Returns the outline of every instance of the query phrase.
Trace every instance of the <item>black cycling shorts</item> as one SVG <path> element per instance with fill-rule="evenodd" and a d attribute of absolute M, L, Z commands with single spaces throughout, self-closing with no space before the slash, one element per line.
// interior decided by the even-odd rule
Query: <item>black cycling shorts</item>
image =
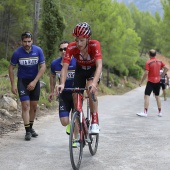
<path fill-rule="evenodd" d="M 86 81 L 92 80 L 94 78 L 94 74 L 96 70 L 96 66 L 91 67 L 91 68 L 86 70 L 79 66 L 77 66 L 75 72 L 74 82 L 74 86 L 75 88 L 77 87 L 81 88 L 85 88 L 86 84 Z M 83 91 L 82 92 L 83 94 Z"/>
<path fill-rule="evenodd" d="M 35 90 L 29 91 L 27 89 L 27 85 L 32 81 L 34 80 L 32 79 L 28 79 L 18 78 L 17 87 L 18 87 L 18 91 L 20 99 L 20 101 L 24 101 L 28 100 L 33 101 L 37 101 L 39 100 L 40 92 L 40 82 L 38 81 L 34 89 Z"/>
<path fill-rule="evenodd" d="M 160 83 L 160 87 L 164 90 L 166 89 L 166 84 L 164 83 Z"/>
<path fill-rule="evenodd" d="M 74 106 L 72 94 L 72 92 L 64 91 L 60 94 L 59 105 L 59 115 L 60 119 L 62 117 L 69 117 L 69 114 L 72 109 L 73 112 Z"/>
<path fill-rule="evenodd" d="M 145 90 L 145 95 L 151 96 L 150 95 L 153 90 L 153 94 L 154 92 L 155 96 L 159 96 L 160 88 L 160 83 L 156 83 L 148 82 L 147 83 Z"/>

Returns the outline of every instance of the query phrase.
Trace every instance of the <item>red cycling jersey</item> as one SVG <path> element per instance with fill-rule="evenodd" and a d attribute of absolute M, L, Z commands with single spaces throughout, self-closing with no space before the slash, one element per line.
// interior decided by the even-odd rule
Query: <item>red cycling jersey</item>
<path fill-rule="evenodd" d="M 86 66 L 94 66 L 96 61 L 96 60 L 101 59 L 102 59 L 101 49 L 100 47 L 100 43 L 96 40 L 89 40 L 88 47 L 88 55 L 87 60 L 84 60 L 82 55 L 81 54 L 79 49 L 77 48 L 76 43 L 77 42 L 73 42 L 68 45 L 64 59 L 64 61 L 62 62 L 70 64 L 71 58 L 73 55 L 77 62 L 77 65 L 84 67 L 84 66 L 88 67 Z"/>
<path fill-rule="evenodd" d="M 146 67 L 145 65 L 146 70 L 147 70 L 149 71 L 148 76 L 148 81 L 153 83 L 157 83 L 160 82 L 160 71 L 163 66 L 165 66 L 165 64 L 161 61 L 154 57 L 152 58 L 146 62 Z"/>

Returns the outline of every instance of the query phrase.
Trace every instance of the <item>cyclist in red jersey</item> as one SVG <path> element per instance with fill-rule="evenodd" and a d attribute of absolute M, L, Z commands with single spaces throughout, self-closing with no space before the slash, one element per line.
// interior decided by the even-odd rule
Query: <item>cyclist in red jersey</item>
<path fill-rule="evenodd" d="M 90 103 L 90 107 L 92 119 L 91 125 L 89 131 L 89 133 L 99 133 L 100 127 L 99 129 L 98 120 L 98 101 L 94 102 L 91 97 L 90 93 L 94 93 L 96 100 L 97 94 L 97 87 L 99 83 L 101 74 L 102 72 L 102 55 L 101 51 L 100 44 L 97 40 L 90 40 L 91 33 L 91 29 L 89 25 L 85 22 L 76 25 L 76 26 L 73 30 L 72 34 L 75 38 L 75 42 L 70 43 L 67 48 L 63 63 L 63 66 L 61 72 L 61 77 L 60 84 L 57 88 L 57 92 L 59 93 L 58 89 L 60 88 L 60 94 L 64 88 L 64 84 L 65 84 L 68 67 L 72 56 L 76 59 L 77 63 L 74 80 L 74 87 L 84 88 L 87 86 L 89 90 L 88 91 L 89 99 Z M 73 92 L 73 97 L 74 103 L 77 101 Z"/>
<path fill-rule="evenodd" d="M 159 95 L 160 89 L 160 78 L 164 76 L 167 73 L 168 69 L 163 62 L 157 59 L 156 56 L 156 51 L 152 49 L 149 52 L 150 61 L 149 59 L 146 63 L 145 68 L 146 69 L 141 81 L 142 82 L 138 85 L 140 86 L 147 77 L 148 79 L 147 84 L 145 89 L 144 104 L 144 112 L 138 113 L 136 114 L 139 116 L 147 117 L 147 113 L 149 105 L 149 98 L 152 91 L 154 92 L 158 108 L 158 116 L 160 117 L 162 116 L 161 107 L 161 103 Z M 162 67 L 164 70 L 160 77 L 160 71 Z"/>

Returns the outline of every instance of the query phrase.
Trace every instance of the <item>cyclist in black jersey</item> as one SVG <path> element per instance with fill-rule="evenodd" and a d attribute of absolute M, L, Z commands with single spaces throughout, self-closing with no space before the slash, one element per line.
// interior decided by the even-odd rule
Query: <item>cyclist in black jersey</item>
<path fill-rule="evenodd" d="M 167 84 L 169 87 L 169 78 L 167 74 L 166 74 L 162 77 L 161 77 L 160 81 L 160 85 L 163 92 L 164 100 L 165 102 L 167 100 L 166 93 Z M 163 69 L 160 70 L 160 76 L 163 72 Z"/>

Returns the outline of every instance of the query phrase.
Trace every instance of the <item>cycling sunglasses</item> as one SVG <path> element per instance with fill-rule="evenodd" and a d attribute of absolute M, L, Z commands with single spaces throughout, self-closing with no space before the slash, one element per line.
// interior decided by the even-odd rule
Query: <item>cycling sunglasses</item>
<path fill-rule="evenodd" d="M 61 53 L 64 49 L 65 52 L 67 48 L 66 47 L 64 48 L 60 48 L 59 50 Z"/>
<path fill-rule="evenodd" d="M 28 32 L 24 32 L 21 36 L 22 40 L 24 38 L 32 38 L 32 34 Z"/>

